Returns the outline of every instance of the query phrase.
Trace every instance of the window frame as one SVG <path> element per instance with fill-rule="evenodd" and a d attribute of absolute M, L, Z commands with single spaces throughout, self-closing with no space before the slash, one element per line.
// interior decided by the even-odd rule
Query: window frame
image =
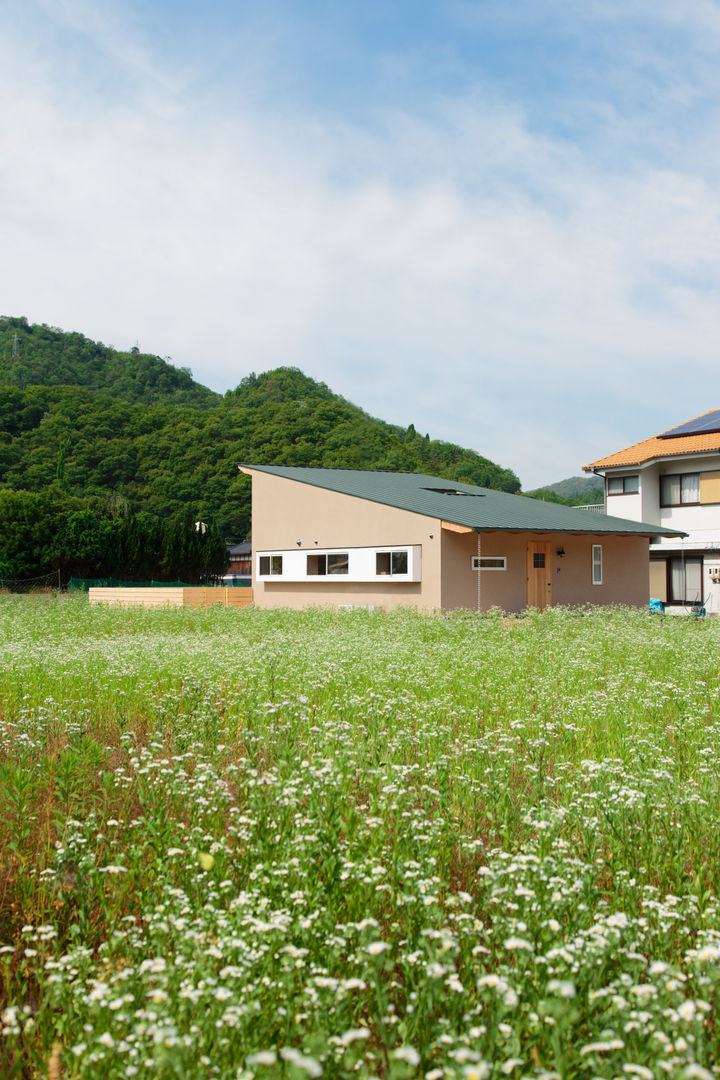
<path fill-rule="evenodd" d="M 306 574 L 308 578 L 320 577 L 349 576 L 349 552 L 345 552 L 307 552 L 306 563 Z M 317 570 L 311 570 L 311 560 L 316 560 Z M 345 561 L 339 564 L 341 568 L 337 568 L 337 559 Z M 336 564 L 331 569 L 331 560 Z"/>
<path fill-rule="evenodd" d="M 278 577 L 283 575 L 283 555 L 279 553 L 258 554 L 258 578 Z M 263 562 L 267 562 L 267 570 L 263 570 Z"/>
<path fill-rule="evenodd" d="M 702 555 L 681 555 L 677 554 L 667 556 L 666 563 L 667 584 L 666 588 L 667 604 L 676 607 L 689 607 L 699 603 L 703 605 L 705 592 L 704 585 L 704 559 Z M 699 601 L 696 595 L 688 600 L 687 573 L 688 565 L 699 566 L 700 572 L 699 576 L 700 592 Z M 678 599 L 674 598 L 673 579 L 673 563 L 680 563 L 682 567 L 684 586 L 683 591 L 685 595 L 685 599 Z"/>
<path fill-rule="evenodd" d="M 474 571 L 480 571 L 501 572 L 507 570 L 507 556 L 478 556 L 476 555 L 471 557 L 471 569 Z M 494 563 L 502 565 L 483 565 L 483 563 Z"/>
<path fill-rule="evenodd" d="M 591 584 L 594 586 L 601 586 L 603 583 L 603 544 L 593 544 L 591 547 Z"/>
<path fill-rule="evenodd" d="M 683 506 L 696 506 L 701 505 L 700 494 L 700 471 L 686 473 L 667 473 L 660 476 L 659 481 L 659 504 L 661 508 L 671 508 Z M 679 481 L 680 491 L 680 498 L 678 502 L 665 501 L 664 492 L 665 483 L 674 480 Z M 692 500 L 683 500 L 683 482 L 691 477 L 697 480 L 697 485 L 698 499 Z"/>
<path fill-rule="evenodd" d="M 620 476 L 606 476 L 606 495 L 609 497 L 617 497 L 627 495 L 639 494 L 639 473 L 633 473 Z M 622 486 L 622 490 L 616 491 L 610 491 L 610 483 L 620 483 Z M 627 490 L 627 481 L 636 481 L 636 485 L 633 490 Z"/>
<path fill-rule="evenodd" d="M 376 577 L 382 577 L 407 576 L 410 572 L 410 554 L 409 549 L 401 549 L 391 550 L 375 549 L 375 565 Z M 386 556 L 388 559 L 388 570 L 380 570 L 380 559 Z M 404 569 L 401 570 L 395 569 L 395 561 L 404 557 Z"/>

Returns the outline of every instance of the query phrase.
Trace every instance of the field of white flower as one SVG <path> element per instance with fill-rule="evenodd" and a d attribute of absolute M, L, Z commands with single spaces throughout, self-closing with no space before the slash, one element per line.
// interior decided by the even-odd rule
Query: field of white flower
<path fill-rule="evenodd" d="M 519 619 L 461 614 L 444 617 L 359 612 L 137 611 L 91 608 L 82 599 L 0 598 L 0 1076 L 102 1078 L 412 1078 L 712 1078 L 720 1075 L 720 620 L 667 618 L 631 611 L 549 611 Z"/>

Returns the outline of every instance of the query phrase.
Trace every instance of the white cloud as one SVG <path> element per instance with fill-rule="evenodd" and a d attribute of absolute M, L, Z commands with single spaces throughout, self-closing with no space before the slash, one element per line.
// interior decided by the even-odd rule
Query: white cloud
<path fill-rule="evenodd" d="M 375 113 L 371 128 L 320 112 L 226 104 L 221 97 L 190 100 L 182 74 L 161 67 L 116 12 L 110 22 L 87 18 L 91 8 L 68 2 L 53 11 L 66 32 L 90 40 L 108 66 L 103 87 L 124 87 L 96 98 L 97 70 L 86 80 L 72 63 L 73 84 L 58 82 L 64 59 L 46 43 L 34 56 L 19 55 L 17 39 L 6 36 L 0 59 L 0 95 L 17 101 L 2 123 L 1 199 L 5 250 L 0 276 L 3 311 L 79 331 L 122 348 L 135 343 L 192 367 L 197 378 L 219 389 L 234 385 L 249 371 L 293 363 L 377 415 L 472 447 L 519 472 L 525 487 L 577 472 L 584 462 L 720 403 L 702 389 L 715 371 L 720 323 L 720 204 L 702 131 L 675 162 L 635 159 L 629 164 L 532 130 L 521 106 L 485 100 L 478 90 L 413 113 L 399 108 Z M 695 17 L 710 20 L 712 11 L 697 2 Z M 604 146 L 611 149 L 616 134 L 608 129 Z"/>

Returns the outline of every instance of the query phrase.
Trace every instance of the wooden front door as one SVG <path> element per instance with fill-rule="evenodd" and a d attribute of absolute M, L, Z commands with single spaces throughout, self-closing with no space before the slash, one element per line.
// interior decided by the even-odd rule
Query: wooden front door
<path fill-rule="evenodd" d="M 529 542 L 527 548 L 527 606 L 541 610 L 552 604 L 551 547 L 549 542 Z"/>

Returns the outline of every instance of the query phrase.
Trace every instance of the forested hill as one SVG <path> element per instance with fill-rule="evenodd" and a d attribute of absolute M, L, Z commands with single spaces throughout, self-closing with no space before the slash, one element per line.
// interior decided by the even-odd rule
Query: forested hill
<path fill-rule="evenodd" d="M 585 505 L 602 502 L 604 495 L 604 483 L 601 477 L 593 476 L 591 477 L 573 477 L 524 493 L 529 496 L 537 499 L 569 505 Z"/>
<path fill-rule="evenodd" d="M 516 492 L 519 478 L 475 452 L 416 432 L 412 424 L 405 429 L 374 418 L 295 368 L 284 368 L 244 378 L 236 389 L 220 396 L 194 382 L 190 374 L 155 356 L 119 352 L 77 335 L 10 318 L 0 319 L 0 519 L 9 525 L 0 537 L 0 579 L 43 571 L 40 566 L 88 575 L 110 574 L 114 558 L 116 576 L 133 577 L 127 547 L 117 551 L 107 539 L 133 519 L 133 550 L 141 547 L 138 530 L 156 534 L 159 523 L 204 520 L 221 539 L 246 539 L 250 528 L 250 480 L 236 469 L 239 461 L 270 464 L 416 471 Z M 48 518 L 42 536 L 21 531 L 21 521 Z M 76 514 L 85 515 L 69 532 L 57 524 Z M 66 533 L 77 541 L 57 539 Z"/>
<path fill-rule="evenodd" d="M 219 398 L 217 394 L 195 382 L 189 371 L 175 367 L 157 356 L 141 353 L 137 347 L 123 352 L 90 340 L 79 333 L 69 333 L 48 326 L 30 324 L 22 317 L 0 317 L 0 384 L 24 388 L 30 385 L 73 385 L 106 392 L 119 401 L 148 403 L 161 400 L 187 404 L 209 405 Z"/>

